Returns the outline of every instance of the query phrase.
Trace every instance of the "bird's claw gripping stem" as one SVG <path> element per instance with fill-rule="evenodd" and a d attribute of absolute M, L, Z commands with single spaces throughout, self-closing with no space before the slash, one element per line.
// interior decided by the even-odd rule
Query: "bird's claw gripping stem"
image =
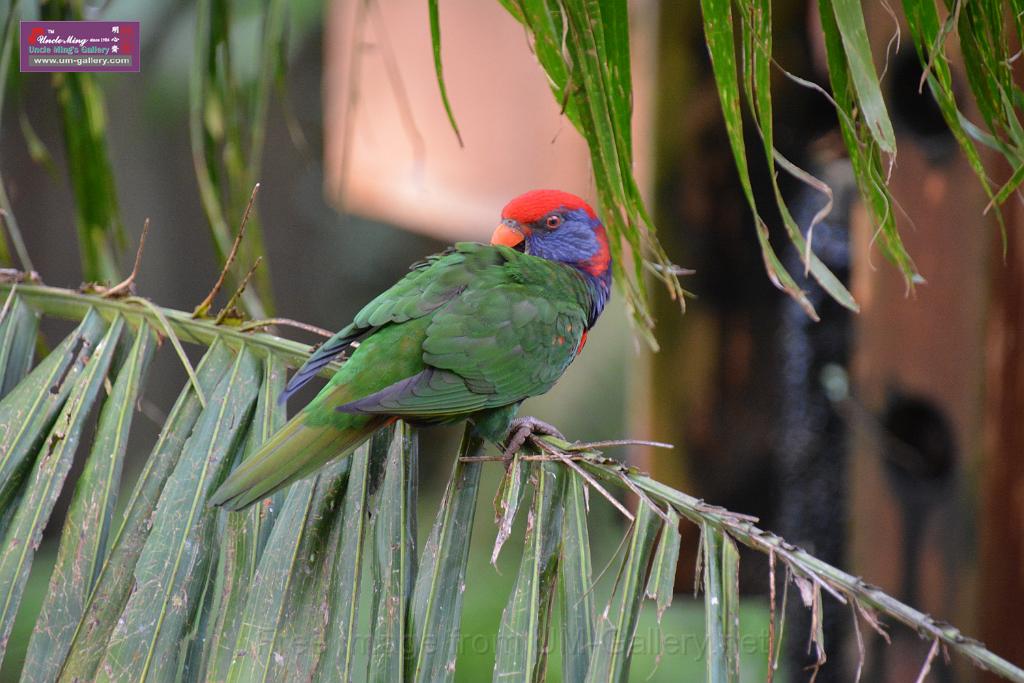
<path fill-rule="evenodd" d="M 565 439 L 564 435 L 555 427 L 543 421 L 531 416 L 523 416 L 515 419 L 511 422 L 502 455 L 503 461 L 507 471 L 514 456 L 528 440 L 537 435 L 553 436 L 560 439 Z"/>

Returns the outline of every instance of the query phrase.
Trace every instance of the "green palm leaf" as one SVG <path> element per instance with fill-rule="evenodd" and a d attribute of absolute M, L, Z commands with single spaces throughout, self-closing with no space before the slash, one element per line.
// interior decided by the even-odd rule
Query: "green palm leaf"
<path fill-rule="evenodd" d="M 144 323 L 136 334 L 127 356 L 118 373 L 110 395 L 104 404 L 96 434 L 83 472 L 76 483 L 74 496 L 65 522 L 55 565 L 48 590 L 30 642 L 24 669 L 24 680 L 51 681 L 59 675 L 61 658 L 53 655 L 66 652 L 85 609 L 87 600 L 97 581 L 108 548 L 123 461 L 136 403 L 141 393 L 142 381 L 154 348 L 155 336 Z"/>
<path fill-rule="evenodd" d="M 35 285 L 0 286 L 10 304 L 0 322 L 0 347 L 21 378 L 0 402 L 7 510 L 0 562 L 4 634 L 10 632 L 41 535 L 78 449 L 85 461 L 64 526 L 49 587 L 21 675 L 24 681 L 131 680 L 450 680 L 455 677 L 471 530 L 480 493 L 482 443 L 468 431 L 426 545 L 416 556 L 416 433 L 402 424 L 381 431 L 372 444 L 247 511 L 232 514 L 207 506 L 206 499 L 235 461 L 254 451 L 285 419 L 277 400 L 285 369 L 309 350 L 269 335 L 249 334 L 137 300 L 108 299 Z M 533 490 L 521 562 L 501 620 L 495 664 L 496 680 L 544 680 L 557 585 L 563 677 L 568 680 L 626 681 L 644 594 L 655 597 L 657 610 L 668 609 L 679 542 L 676 522 L 682 516 L 703 527 L 710 680 L 736 680 L 739 674 L 738 556 L 735 541 L 774 555 L 801 579 L 903 622 L 1011 680 L 1024 681 L 1024 673 L 967 638 L 735 516 L 666 487 L 593 451 L 547 438 L 574 460 L 572 467 L 552 456 L 520 453 L 500 495 L 502 516 L 513 515 L 523 488 Z M 120 520 L 113 514 L 120 471 L 147 365 L 154 352 L 156 330 L 168 330 L 209 348 L 167 417 Z M 592 578 L 587 491 L 606 486 L 632 491 L 640 500 L 624 541 L 624 557 L 599 615 L 594 607 L 601 584 Z M 34 334 L 39 310 L 80 321 L 78 327 L 27 375 L 31 345 L 24 342 L 25 329 Z M 84 423 L 99 403 L 99 422 L 86 444 Z M 525 488 L 521 473 L 532 472 Z"/>

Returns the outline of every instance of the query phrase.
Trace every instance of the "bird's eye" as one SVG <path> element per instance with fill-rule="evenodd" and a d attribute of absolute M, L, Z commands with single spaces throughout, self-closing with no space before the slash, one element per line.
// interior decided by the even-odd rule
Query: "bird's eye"
<path fill-rule="evenodd" d="M 554 229 L 560 226 L 562 222 L 561 217 L 556 215 L 551 215 L 546 218 L 545 224 L 548 229 Z"/>

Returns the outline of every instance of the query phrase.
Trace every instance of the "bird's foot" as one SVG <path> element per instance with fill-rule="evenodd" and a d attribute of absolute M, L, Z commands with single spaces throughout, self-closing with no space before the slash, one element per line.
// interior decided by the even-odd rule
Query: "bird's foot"
<path fill-rule="evenodd" d="M 539 435 L 548 436 L 553 436 L 560 439 L 565 439 L 564 435 L 555 427 L 532 416 L 517 417 L 511 422 L 502 455 L 506 470 L 511 466 L 512 459 L 527 441 Z"/>

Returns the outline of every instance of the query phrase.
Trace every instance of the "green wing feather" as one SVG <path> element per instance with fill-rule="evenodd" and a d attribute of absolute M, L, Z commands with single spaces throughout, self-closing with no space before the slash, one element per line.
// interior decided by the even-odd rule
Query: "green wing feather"
<path fill-rule="evenodd" d="M 465 270 L 475 275 L 459 293 L 433 312 L 422 343 L 424 370 L 339 409 L 360 414 L 385 414 L 410 419 L 457 416 L 516 403 L 549 390 L 573 359 L 586 329 L 586 287 L 576 271 L 549 261 L 525 255 L 503 247 L 486 247 L 486 268 L 473 258 L 465 259 Z"/>
<path fill-rule="evenodd" d="M 352 353 L 317 397 L 259 451 L 240 465 L 215 494 L 211 502 L 237 510 L 308 474 L 334 458 L 346 455 L 392 418 L 433 421 L 454 420 L 513 405 L 550 389 L 573 359 L 586 328 L 589 292 L 581 276 L 574 269 L 498 246 L 461 242 L 451 251 L 419 263 L 407 276 L 365 306 L 350 324 L 322 347 L 296 375 L 304 384 L 335 355 Z"/>

